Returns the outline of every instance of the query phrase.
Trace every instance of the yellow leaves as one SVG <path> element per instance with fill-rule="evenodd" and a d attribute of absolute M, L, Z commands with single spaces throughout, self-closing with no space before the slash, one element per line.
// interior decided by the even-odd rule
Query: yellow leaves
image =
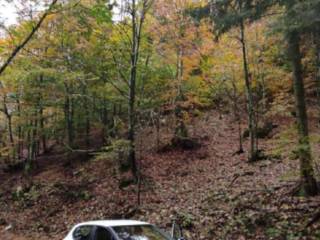
<path fill-rule="evenodd" d="M 43 26 L 47 26 L 48 28 L 48 25 L 51 25 L 49 24 L 57 20 L 58 16 L 57 14 L 49 14 L 44 21 L 44 22 Z"/>
<path fill-rule="evenodd" d="M 195 75 L 202 75 L 201 64 L 204 55 L 210 55 L 215 45 L 213 39 L 211 31 L 211 26 L 207 21 L 203 21 L 198 25 L 185 13 L 185 9 L 204 3 L 200 1 L 184 0 L 160 0 L 155 2 L 153 14 L 149 20 L 147 30 L 154 42 L 153 46 L 156 48 L 156 52 L 161 58 L 160 60 L 165 64 L 172 65 L 176 72 L 179 72 L 179 58 L 182 62 L 182 69 L 181 82 L 177 80 L 174 73 L 172 81 L 175 89 L 179 88 L 183 85 L 191 83 L 195 79 Z M 204 80 L 204 77 L 200 77 L 196 80 L 200 82 Z M 192 79 L 194 79 L 188 83 L 187 82 Z M 174 95 L 176 93 L 170 93 Z"/>
<path fill-rule="evenodd" d="M 6 39 L 0 39 L 0 50 L 3 49 L 6 44 Z"/>

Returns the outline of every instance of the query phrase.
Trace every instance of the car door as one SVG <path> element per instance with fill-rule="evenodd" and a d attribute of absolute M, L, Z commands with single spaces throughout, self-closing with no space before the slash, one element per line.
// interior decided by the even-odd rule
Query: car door
<path fill-rule="evenodd" d="M 110 230 L 104 227 L 98 226 L 97 225 L 94 229 L 93 239 L 91 240 L 116 240 L 116 239 L 113 234 Z"/>

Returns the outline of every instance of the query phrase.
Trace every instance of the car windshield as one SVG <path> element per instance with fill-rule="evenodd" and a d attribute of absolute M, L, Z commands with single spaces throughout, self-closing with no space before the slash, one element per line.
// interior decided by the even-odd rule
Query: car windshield
<path fill-rule="evenodd" d="M 150 225 L 133 225 L 131 226 L 121 226 L 113 227 L 113 229 L 116 233 L 118 236 L 120 240 L 173 240 L 165 234 L 154 226 Z"/>

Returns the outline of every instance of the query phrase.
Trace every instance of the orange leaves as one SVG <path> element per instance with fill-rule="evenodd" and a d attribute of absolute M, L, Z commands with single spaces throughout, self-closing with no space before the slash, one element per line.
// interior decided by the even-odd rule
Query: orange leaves
<path fill-rule="evenodd" d="M 155 50 L 161 57 L 160 61 L 161 61 L 165 64 L 170 64 L 176 71 L 176 76 L 173 75 L 172 83 L 173 89 L 178 89 L 187 84 L 189 90 L 193 93 L 198 90 L 196 86 L 200 86 L 199 81 L 203 81 L 203 77 L 199 77 L 202 72 L 201 67 L 203 57 L 209 55 L 215 45 L 212 36 L 210 24 L 204 21 L 197 25 L 190 16 L 186 13 L 186 9 L 194 7 L 198 4 L 201 4 L 190 0 L 180 0 L 176 1 L 172 0 L 161 0 L 155 2 L 152 15 L 149 21 L 148 30 L 153 39 Z M 174 94 L 174 90 L 171 94 Z"/>

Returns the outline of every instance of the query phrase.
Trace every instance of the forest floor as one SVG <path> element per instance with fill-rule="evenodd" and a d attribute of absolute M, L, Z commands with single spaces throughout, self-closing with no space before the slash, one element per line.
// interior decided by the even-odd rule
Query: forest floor
<path fill-rule="evenodd" d="M 31 240 L 35 239 L 52 240 L 62 239 L 73 224 L 83 221 L 97 219 L 130 218 L 151 222 L 165 229 L 169 229 L 173 219 L 177 217 L 184 227 L 188 240 L 216 239 L 320 239 L 320 220 L 307 226 L 320 208 L 320 197 L 305 198 L 292 195 L 298 176 L 298 160 L 294 160 L 295 132 L 292 118 L 278 117 L 271 120 L 280 127 L 275 128 L 267 139 L 260 140 L 260 146 L 268 157 L 264 160 L 254 163 L 248 163 L 246 153 L 240 155 L 234 154 L 238 149 L 238 134 L 236 124 L 227 116 L 218 117 L 216 112 L 210 111 L 190 123 L 190 134 L 200 139 L 201 147 L 195 150 L 168 149 L 160 152 L 155 151 L 155 135 L 152 129 L 145 129 L 139 139 L 141 145 L 137 155 L 142 164 L 141 206 L 137 209 L 137 187 L 132 185 L 119 189 L 119 176 L 111 161 L 89 159 L 79 154 L 69 154 L 55 151 L 38 159 L 38 169 L 28 178 L 22 172 L 8 173 L 0 172 L 0 225 L 1 239 Z M 319 160 L 319 132 L 314 128 L 312 138 L 314 155 Z M 166 142 L 171 137 L 167 130 L 162 132 L 162 142 Z"/>

